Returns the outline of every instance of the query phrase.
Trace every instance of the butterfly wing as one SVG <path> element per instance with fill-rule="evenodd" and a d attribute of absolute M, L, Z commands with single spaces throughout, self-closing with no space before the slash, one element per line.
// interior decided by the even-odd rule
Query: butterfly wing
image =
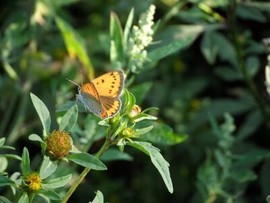
<path fill-rule="evenodd" d="M 124 80 L 124 76 L 123 71 L 117 70 L 115 70 L 107 73 L 91 81 L 94 85 L 99 95 L 100 96 L 113 97 L 118 97 L 121 93 L 123 88 Z"/>
<path fill-rule="evenodd" d="M 113 97 L 100 96 L 100 100 L 102 105 L 102 109 L 100 115 L 101 118 L 103 119 L 107 118 L 112 117 L 121 109 L 121 105 L 122 105 L 121 101 L 118 97 L 112 98 Z"/>
<path fill-rule="evenodd" d="M 78 98 L 80 102 L 84 105 L 85 109 L 91 112 L 96 115 L 100 116 L 100 115 L 102 111 L 102 106 L 100 100 L 99 93 L 98 95 L 96 88 L 95 90 L 95 86 L 91 83 L 87 83 L 83 85 L 79 91 L 79 93 Z"/>

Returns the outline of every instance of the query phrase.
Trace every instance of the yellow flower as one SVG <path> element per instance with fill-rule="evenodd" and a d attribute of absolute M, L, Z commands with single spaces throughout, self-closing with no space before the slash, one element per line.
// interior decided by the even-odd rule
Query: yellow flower
<path fill-rule="evenodd" d="M 131 138 L 135 137 L 135 133 L 133 129 L 131 128 L 128 128 L 124 129 L 122 133 L 123 137 L 127 138 Z"/>
<path fill-rule="evenodd" d="M 27 184 L 30 191 L 36 191 L 41 189 L 41 179 L 38 173 L 37 172 L 33 172 L 31 173 L 26 177 L 25 182 Z"/>
<path fill-rule="evenodd" d="M 59 159 L 64 157 L 68 154 L 72 147 L 72 140 L 69 134 L 70 133 L 68 133 L 64 131 L 54 130 L 49 136 L 46 141 L 47 146 L 47 150 L 52 156 L 52 158 Z"/>

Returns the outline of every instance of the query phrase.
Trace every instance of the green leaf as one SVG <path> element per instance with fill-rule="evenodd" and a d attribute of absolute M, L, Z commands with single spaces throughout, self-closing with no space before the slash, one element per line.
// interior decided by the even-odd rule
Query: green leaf
<path fill-rule="evenodd" d="M 201 47 L 200 45 L 201 51 L 202 53 L 209 64 L 214 64 L 216 60 L 218 53 L 218 48 L 214 39 L 213 35 L 214 31 L 208 31 L 204 33 L 203 36 L 201 43 Z"/>
<path fill-rule="evenodd" d="M 127 19 L 124 30 L 123 39 L 123 47 L 125 47 L 125 51 L 126 50 L 128 42 L 128 37 L 129 39 L 130 32 L 134 17 L 134 8 L 132 8 Z"/>
<path fill-rule="evenodd" d="M 96 193 L 96 196 L 95 197 L 91 203 L 104 203 L 104 198 L 102 193 L 98 190 Z"/>
<path fill-rule="evenodd" d="M 250 77 L 254 77 L 258 72 L 261 65 L 259 60 L 258 57 L 253 56 L 249 56 L 249 58 L 248 56 L 245 62 L 245 66 L 248 73 Z"/>
<path fill-rule="evenodd" d="M 22 157 L 21 166 L 22 174 L 25 176 L 29 174 L 30 170 L 30 161 L 28 149 L 25 146 L 23 149 Z"/>
<path fill-rule="evenodd" d="M 7 177 L 0 175 L 0 187 L 7 186 L 14 186 L 15 188 L 16 184 L 16 183 Z"/>
<path fill-rule="evenodd" d="M 47 146 L 46 142 L 44 142 L 40 136 L 36 134 L 32 134 L 30 135 L 29 135 L 28 139 L 32 141 L 40 142 L 42 150 L 43 155 L 44 154 Z"/>
<path fill-rule="evenodd" d="M 71 130 L 75 124 L 77 120 L 78 116 L 78 107 L 79 106 L 75 105 L 69 109 L 65 114 L 61 120 L 60 124 L 59 125 L 59 130 L 62 131 L 67 131 L 67 132 Z"/>
<path fill-rule="evenodd" d="M 154 127 L 152 131 L 145 134 L 141 136 L 141 138 L 151 142 L 151 143 L 155 143 L 161 145 L 173 145 L 178 144 L 183 142 L 187 139 L 187 135 L 183 134 L 177 134 L 173 132 L 172 128 L 165 124 L 161 123 L 154 123 L 153 125 Z"/>
<path fill-rule="evenodd" d="M 137 104 L 141 104 L 141 103 L 146 96 L 150 90 L 153 84 L 150 82 L 147 82 L 140 84 L 133 87 L 132 87 L 130 91 L 133 93 L 136 98 Z"/>
<path fill-rule="evenodd" d="M 18 202 L 19 203 L 29 203 L 29 198 L 27 194 L 25 193 L 23 193 L 23 194 L 20 198 Z"/>
<path fill-rule="evenodd" d="M 67 111 L 75 105 L 77 105 L 77 102 L 75 101 L 68 101 L 66 102 L 60 106 L 56 109 L 56 112 L 66 112 Z M 80 108 L 79 109 L 80 111 Z"/>
<path fill-rule="evenodd" d="M 236 51 L 231 41 L 230 41 L 223 35 L 217 32 L 213 32 L 213 37 L 217 47 L 218 47 L 218 53 L 221 60 L 230 62 L 234 67 L 238 67 L 237 64 L 237 56 Z"/>
<path fill-rule="evenodd" d="M 230 66 L 218 66 L 220 67 L 215 67 L 214 72 L 214 73 L 222 79 L 226 81 L 238 81 L 243 79 L 242 75 L 234 68 L 233 68 Z"/>
<path fill-rule="evenodd" d="M 90 168 L 94 170 L 107 170 L 107 168 L 100 160 L 93 156 L 87 153 L 77 153 L 75 154 L 71 154 L 66 157 L 68 160 L 73 161 L 73 162 L 85 167 Z"/>
<path fill-rule="evenodd" d="M 122 41 L 123 39 L 123 32 L 120 21 L 119 20 L 116 14 L 112 12 L 110 16 L 110 35 L 111 43 L 110 56 L 111 62 L 113 67 L 121 68 L 124 63 L 124 54 Z"/>
<path fill-rule="evenodd" d="M 57 163 L 50 160 L 50 158 L 45 156 L 43 160 L 42 164 L 40 168 L 40 172 L 39 172 L 41 179 L 45 179 L 54 173 L 57 168 Z"/>
<path fill-rule="evenodd" d="M 44 180 L 42 183 L 42 187 L 47 189 L 51 189 L 63 187 L 64 186 L 71 180 L 72 176 L 73 175 L 69 174 L 68 175 L 53 179 L 48 180 Z"/>
<path fill-rule="evenodd" d="M 5 141 L 5 140 L 4 136 L 3 138 L 0 138 L 0 147 L 4 145 Z"/>
<path fill-rule="evenodd" d="M 128 153 L 122 152 L 116 149 L 109 149 L 102 155 L 101 160 L 104 161 L 113 161 L 118 160 L 131 161 L 133 160 L 132 155 L 131 157 Z"/>
<path fill-rule="evenodd" d="M 44 132 L 45 137 L 49 134 L 50 130 L 51 120 L 50 114 L 47 108 L 43 102 L 35 95 L 32 93 L 30 93 L 30 96 L 34 106 L 38 114 L 42 124 Z"/>
<path fill-rule="evenodd" d="M 145 120 L 157 120 L 157 117 L 149 115 L 150 114 L 143 113 L 141 113 L 136 116 L 132 117 L 132 119 L 131 119 L 133 123 L 135 123 Z"/>
<path fill-rule="evenodd" d="M 146 142 L 142 142 L 134 141 L 133 142 L 129 142 L 128 145 L 129 145 L 136 148 L 150 156 L 152 162 L 159 172 L 167 188 L 170 193 L 173 193 L 173 186 L 172 181 L 170 175 L 169 167 L 169 163 L 165 160 L 161 154 L 159 149 L 155 147 L 150 143 Z"/>
<path fill-rule="evenodd" d="M 125 89 L 124 92 L 124 104 L 122 110 L 122 112 L 124 112 L 128 114 L 132 111 L 133 108 L 136 103 L 136 99 L 134 95 L 132 93 Z"/>
<path fill-rule="evenodd" d="M 53 200 L 60 201 L 62 199 L 60 195 L 56 192 L 53 190 L 40 190 L 39 193 L 45 195 L 45 197 L 51 199 L 49 200 Z"/>
<path fill-rule="evenodd" d="M 162 33 L 161 33 L 155 41 L 160 41 L 161 43 L 152 46 L 152 48 L 149 52 L 148 57 L 151 61 L 157 61 L 167 56 L 189 47 L 206 28 L 206 27 L 199 25 L 180 25 L 178 26 L 172 26 L 168 28 Z"/>
<path fill-rule="evenodd" d="M 11 201 L 6 198 L 2 196 L 0 196 L 0 202 L 3 203 L 13 203 Z"/>
<path fill-rule="evenodd" d="M 239 4 L 237 7 L 236 11 L 238 16 L 241 18 L 248 20 L 251 20 L 256 21 L 262 23 L 268 22 L 267 21 L 267 19 L 265 15 L 260 10 L 256 8 L 251 6 L 243 5 Z"/>
<path fill-rule="evenodd" d="M 237 134 L 237 138 L 238 140 L 242 140 L 254 134 L 253 133 L 261 126 L 263 122 L 263 118 L 261 112 L 258 110 L 257 110 L 250 112 L 245 118 L 245 119 L 242 123 L 242 124 L 239 129 Z"/>
<path fill-rule="evenodd" d="M 87 49 L 86 51 L 85 43 L 83 39 L 76 30 L 73 29 L 69 24 L 59 17 L 58 16 L 55 20 L 58 27 L 59 28 L 64 39 L 67 50 L 71 58 L 73 58 L 78 57 L 78 58 L 82 63 L 85 68 L 87 68 L 89 75 L 90 80 L 94 79 L 94 69 L 91 61 L 87 54 Z"/>
<path fill-rule="evenodd" d="M 153 128 L 153 126 L 148 126 L 148 127 L 137 129 L 135 131 L 135 136 L 138 137 L 139 137 L 144 134 L 150 132 Z"/>
<path fill-rule="evenodd" d="M 1 157 L 0 155 L 0 164 L 1 162 L 0 167 L 0 173 L 2 173 L 6 170 L 8 165 L 8 161 L 6 157 Z"/>

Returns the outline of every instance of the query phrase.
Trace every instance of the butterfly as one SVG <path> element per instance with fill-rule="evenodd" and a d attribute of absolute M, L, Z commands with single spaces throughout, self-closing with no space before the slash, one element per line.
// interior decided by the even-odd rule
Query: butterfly
<path fill-rule="evenodd" d="M 122 91 L 124 84 L 124 76 L 123 71 L 119 70 L 115 70 L 104 74 L 87 83 L 86 83 L 81 86 L 78 85 L 78 90 L 77 99 L 84 105 L 85 109 L 100 117 L 102 119 L 110 118 L 114 116 L 118 113 L 121 108 L 121 101 L 119 97 Z"/>

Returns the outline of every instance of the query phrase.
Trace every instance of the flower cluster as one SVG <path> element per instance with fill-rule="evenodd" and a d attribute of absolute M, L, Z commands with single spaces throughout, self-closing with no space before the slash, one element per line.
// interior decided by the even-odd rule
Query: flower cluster
<path fill-rule="evenodd" d="M 130 39 L 129 37 L 128 46 L 128 50 L 130 61 L 131 69 L 133 72 L 137 72 L 139 68 L 141 68 L 143 64 L 147 59 L 147 51 L 144 49 L 149 46 L 153 39 L 152 37 L 154 33 L 153 29 L 154 21 L 153 22 L 155 11 L 155 6 L 151 5 L 147 11 L 141 15 L 139 19 L 138 26 L 134 25 L 132 28 L 132 33 Z"/>
<path fill-rule="evenodd" d="M 38 173 L 37 172 L 33 172 L 31 173 L 26 177 L 25 182 L 27 185 L 29 190 L 32 191 L 37 191 L 41 189 L 41 179 Z"/>

